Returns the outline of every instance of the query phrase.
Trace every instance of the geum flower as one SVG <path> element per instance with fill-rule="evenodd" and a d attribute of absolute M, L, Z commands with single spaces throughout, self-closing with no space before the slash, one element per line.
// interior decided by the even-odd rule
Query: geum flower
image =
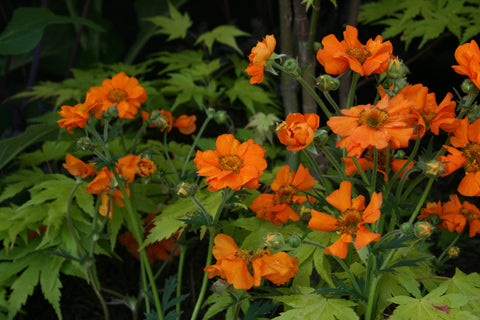
<path fill-rule="evenodd" d="M 325 69 L 326 73 L 334 75 L 342 74 L 349 68 L 362 76 L 367 76 L 373 73 L 381 73 L 387 71 L 389 60 L 393 51 L 393 47 L 390 41 L 383 42 L 382 38 L 379 34 L 374 40 L 369 39 L 364 46 L 358 39 L 358 31 L 355 27 L 347 25 L 346 30 L 343 32 L 344 40 L 340 42 L 333 34 L 328 35 L 322 39 L 323 49 L 319 49 L 316 56 L 318 61 Z"/>
<path fill-rule="evenodd" d="M 226 188 L 238 190 L 242 187 L 250 189 L 256 189 L 259 185 L 259 177 L 263 174 L 263 170 L 268 166 L 264 158 L 266 151 L 259 144 L 255 144 L 252 139 L 242 143 L 230 134 L 223 134 L 218 137 L 216 141 L 216 150 L 197 151 L 194 161 L 198 168 L 197 175 L 207 177 L 205 181 L 210 184 L 208 189 L 213 192 Z"/>
<path fill-rule="evenodd" d="M 340 238 L 324 250 L 325 254 L 331 254 L 343 259 L 347 256 L 349 243 L 353 243 L 357 250 L 373 241 L 379 241 L 381 234 L 370 232 L 365 226 L 366 223 L 374 223 L 380 218 L 380 208 L 382 204 L 382 194 L 374 192 L 371 197 L 369 205 L 365 208 L 365 197 L 361 195 L 356 198 L 352 199 L 351 190 L 352 186 L 349 181 L 343 181 L 340 185 L 339 189 L 335 191 L 326 198 L 326 201 L 341 212 L 340 216 L 336 218 L 331 215 L 312 209 L 311 212 L 312 217 L 308 225 L 310 229 L 322 231 L 335 231 L 339 234 L 341 234 Z"/>
<path fill-rule="evenodd" d="M 77 127 L 81 128 L 85 127 L 90 116 L 89 111 L 84 104 L 78 104 L 72 107 L 72 106 L 65 105 L 61 107 L 61 111 L 57 112 L 63 119 L 57 120 L 58 126 L 61 128 L 67 129 L 70 134 L 74 134 L 72 129 Z"/>
<path fill-rule="evenodd" d="M 189 116 L 187 115 L 182 115 L 176 119 L 175 120 L 173 124 L 173 126 L 177 128 L 183 134 L 188 135 L 193 133 L 196 129 L 196 116 L 194 115 Z"/>
<path fill-rule="evenodd" d="M 469 77 L 474 84 L 475 84 L 477 88 L 480 88 L 480 50 L 477 43 L 473 39 L 471 42 L 461 45 L 456 49 L 455 54 L 455 58 L 458 64 L 459 65 L 453 65 L 452 67 L 456 73 Z"/>
<path fill-rule="evenodd" d="M 66 163 L 63 164 L 63 167 L 73 176 L 81 177 L 83 179 L 87 177 L 88 176 L 95 174 L 96 172 L 92 165 L 88 164 L 77 158 L 69 153 L 67 153 L 66 156 Z"/>
<path fill-rule="evenodd" d="M 416 133 L 422 138 L 426 130 L 429 130 L 436 135 L 438 135 L 440 129 L 451 134 L 458 126 L 458 120 L 455 114 L 456 102 L 451 100 L 453 96 L 450 92 L 444 98 L 440 104 L 436 104 L 436 97 L 434 92 L 428 92 L 428 88 L 420 84 L 408 85 L 396 95 L 401 95 L 407 100 L 412 101 L 412 112 L 415 117 L 409 121 L 413 121 L 413 125 L 416 124 Z M 387 94 L 382 90 L 378 90 L 381 96 L 382 96 Z"/>
<path fill-rule="evenodd" d="M 287 115 L 286 120 L 277 126 L 278 136 L 279 139 L 282 144 L 287 145 L 287 149 L 295 152 L 304 149 L 313 142 L 315 136 L 314 132 L 319 126 L 319 116 L 316 114 L 306 114 L 295 113 Z"/>
<path fill-rule="evenodd" d="M 133 119 L 141 105 L 147 98 L 146 91 L 143 87 L 139 85 L 138 80 L 134 77 L 128 77 L 124 72 L 120 72 L 110 79 L 107 79 L 102 82 L 102 86 L 91 87 L 87 94 L 92 96 L 91 103 L 94 104 L 101 104 L 104 113 L 107 109 L 116 105 L 118 112 L 118 118 Z"/>
<path fill-rule="evenodd" d="M 169 133 L 173 128 L 173 117 L 170 111 L 167 111 L 162 109 L 160 110 L 155 110 L 150 114 L 147 112 L 142 110 L 141 113 L 141 117 L 143 121 L 151 121 L 150 127 L 154 128 L 155 127 L 159 127 L 162 133 L 166 128 Z"/>
<path fill-rule="evenodd" d="M 254 286 L 260 286 L 262 277 L 271 281 L 277 285 L 282 285 L 295 276 L 298 269 L 298 259 L 295 257 L 290 257 L 286 252 L 278 252 L 272 255 L 268 249 L 262 248 L 256 251 L 240 249 L 231 236 L 223 234 L 218 234 L 214 240 L 215 245 L 212 250 L 213 255 L 217 260 L 215 264 L 205 267 L 203 271 L 208 272 L 208 278 L 212 278 L 218 276 L 225 279 L 237 289 L 242 289 L 247 290 Z"/>
<path fill-rule="evenodd" d="M 442 147 L 450 153 L 450 155 L 437 157 L 439 161 L 443 162 L 446 172 L 441 176 L 446 176 L 460 168 L 463 167 L 465 171 L 465 175 L 462 179 L 457 189 L 459 193 L 465 196 L 480 196 L 480 120 L 476 120 L 470 125 L 467 117 L 459 121 L 459 126 L 450 139 L 452 146 L 444 146 Z"/>
<path fill-rule="evenodd" d="M 363 155 L 363 157 L 355 157 L 360 167 L 363 171 L 372 170 L 374 167 L 373 148 L 368 148 Z M 377 171 L 384 175 L 384 180 L 387 181 L 388 180 L 388 176 L 386 172 L 386 152 L 384 148 L 383 150 L 379 150 L 377 160 Z M 359 172 L 352 158 L 353 157 L 342 157 L 341 160 L 345 165 L 345 171 L 348 176 L 352 175 Z M 389 168 L 395 173 L 399 171 L 407 161 L 406 159 L 394 159 L 391 154 L 390 159 Z M 401 178 L 406 171 L 414 166 L 414 162 L 410 162 L 404 169 L 400 175 Z"/>
<path fill-rule="evenodd" d="M 251 51 L 249 58 L 250 63 L 248 67 L 244 71 L 248 73 L 252 77 L 250 80 L 250 84 L 257 84 L 262 82 L 264 78 L 264 71 L 265 65 L 268 60 L 274 51 L 276 44 L 276 38 L 272 35 L 267 35 L 261 42 L 259 41 L 255 47 Z"/>
<path fill-rule="evenodd" d="M 371 147 L 375 147 L 380 150 L 389 146 L 391 150 L 407 147 L 414 131 L 411 119 L 415 117 L 410 113 L 412 102 L 405 99 L 402 95 L 397 95 L 391 98 L 386 94 L 375 106 L 370 104 L 354 106 L 349 109 L 341 109 L 342 116 L 336 116 L 332 117 L 327 121 L 327 125 L 331 128 L 333 132 L 343 138 L 337 142 L 336 147 L 342 148 L 346 148 L 348 156 L 360 156 L 365 149 Z"/>
<path fill-rule="evenodd" d="M 272 182 L 271 187 L 273 194 L 260 194 L 251 204 L 250 209 L 256 213 L 258 218 L 270 221 L 276 225 L 287 222 L 288 220 L 297 221 L 301 218 L 299 216 L 292 207 L 293 204 L 301 204 L 308 200 L 306 196 L 298 196 L 297 192 L 309 190 L 314 186 L 315 182 L 308 169 L 303 167 L 301 163 L 296 173 L 290 170 L 289 165 L 285 165 L 277 172 L 276 179 Z M 312 197 L 311 201 L 315 200 Z"/>

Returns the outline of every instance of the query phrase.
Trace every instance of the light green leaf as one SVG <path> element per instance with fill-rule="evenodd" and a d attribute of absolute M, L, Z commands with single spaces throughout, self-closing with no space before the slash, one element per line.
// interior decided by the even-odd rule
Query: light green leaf
<path fill-rule="evenodd" d="M 167 66 L 158 74 L 161 75 L 173 71 L 181 70 L 187 68 L 189 68 L 202 62 L 203 62 L 203 52 L 199 50 L 185 50 L 178 52 L 161 52 L 151 60 L 157 61 Z"/>
<path fill-rule="evenodd" d="M 231 103 L 238 99 L 246 106 L 248 110 L 252 115 L 257 113 L 258 104 L 269 104 L 274 105 L 274 99 L 271 94 L 265 91 L 258 86 L 251 85 L 247 79 L 243 78 L 237 78 L 232 86 L 225 93 L 229 98 Z"/>
<path fill-rule="evenodd" d="M 8 315 L 8 319 L 13 319 L 19 310 L 20 312 L 21 307 L 26 301 L 28 297 L 33 293 L 34 289 L 38 282 L 42 264 L 32 263 L 21 275 L 16 278 L 11 287 L 12 291 L 8 298 L 9 310 Z"/>
<path fill-rule="evenodd" d="M 0 54 L 6 55 L 26 53 L 31 50 L 37 45 L 41 38 L 45 27 L 50 24 L 69 23 L 80 23 L 100 31 L 104 31 L 100 26 L 86 19 L 79 17 L 67 17 L 55 15 L 48 8 L 34 7 L 21 7 L 16 9 L 10 22 L 0 36 Z"/>
<path fill-rule="evenodd" d="M 4 178 L 3 182 L 8 183 L 3 192 L 0 196 L 0 203 L 8 199 L 13 197 L 26 188 L 34 185 L 49 178 L 43 171 L 38 168 L 34 168 L 31 170 L 20 170 L 15 172 Z"/>
<path fill-rule="evenodd" d="M 203 34 L 199 37 L 195 43 L 196 45 L 202 42 L 206 45 L 208 49 L 210 54 L 211 54 L 213 43 L 216 41 L 227 45 L 235 49 L 238 53 L 242 54 L 242 53 L 238 46 L 236 42 L 236 37 L 241 36 L 245 36 L 249 35 L 249 34 L 240 30 L 235 26 L 231 25 L 222 25 L 217 27 L 211 31 Z"/>
<path fill-rule="evenodd" d="M 162 16 L 157 16 L 145 19 L 150 21 L 156 25 L 161 28 L 156 32 L 158 33 L 165 34 L 169 36 L 167 41 L 169 41 L 180 38 L 182 39 L 186 37 L 187 31 L 192 24 L 188 12 L 183 15 L 169 2 L 169 11 L 170 17 Z"/>
<path fill-rule="evenodd" d="M 21 161 L 23 166 L 36 166 L 47 161 L 54 160 L 60 160 L 65 159 L 65 156 L 68 150 L 72 145 L 72 142 L 66 141 L 46 141 L 42 146 L 42 150 L 37 150 L 33 152 L 23 154 L 19 156 L 20 161 Z"/>
<path fill-rule="evenodd" d="M 461 270 L 457 268 L 455 274 L 451 279 L 444 282 L 441 287 L 447 287 L 446 294 L 460 294 L 464 295 L 469 302 L 468 304 L 469 310 L 473 311 L 480 310 L 480 276 L 478 273 L 464 274 Z"/>
<path fill-rule="evenodd" d="M 40 283 L 43 295 L 50 303 L 54 309 L 57 315 L 58 319 L 62 320 L 62 315 L 60 307 L 60 303 L 61 293 L 62 284 L 60 280 L 60 271 L 62 264 L 66 261 L 64 258 L 53 255 L 49 256 L 43 255 L 43 267 L 40 274 Z M 40 264 L 40 260 L 38 263 Z"/>

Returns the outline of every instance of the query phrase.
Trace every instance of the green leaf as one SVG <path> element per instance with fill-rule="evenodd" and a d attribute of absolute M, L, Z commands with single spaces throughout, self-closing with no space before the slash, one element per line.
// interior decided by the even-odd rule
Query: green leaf
<path fill-rule="evenodd" d="M 238 99 L 246 106 L 248 110 L 252 115 L 258 112 L 257 108 L 259 104 L 269 104 L 274 105 L 274 99 L 269 92 L 266 91 L 261 88 L 262 87 L 251 85 L 247 79 L 243 78 L 237 78 L 232 86 L 225 93 L 229 98 L 231 103 Z"/>
<path fill-rule="evenodd" d="M 0 203 L 5 200 L 13 197 L 25 189 L 49 178 L 43 171 L 38 168 L 34 168 L 31 170 L 20 170 L 15 172 L 4 178 L 3 182 L 8 183 L 3 192 L 0 196 Z"/>
<path fill-rule="evenodd" d="M 191 67 L 200 63 L 203 62 L 203 52 L 199 50 L 185 50 L 178 52 L 160 52 L 157 56 L 152 59 L 152 61 L 157 61 L 167 66 L 158 74 L 161 75 L 167 73 L 171 71 L 175 71 L 180 70 Z"/>
<path fill-rule="evenodd" d="M 440 287 L 446 287 L 446 294 L 454 294 L 456 293 L 464 295 L 468 301 L 468 305 L 471 311 L 476 311 L 480 310 L 480 276 L 478 273 L 464 274 L 461 270 L 457 268 L 453 277 L 449 280 L 443 283 Z"/>
<path fill-rule="evenodd" d="M 216 41 L 227 45 L 235 49 L 238 53 L 242 54 L 242 53 L 238 46 L 236 42 L 236 37 L 241 36 L 245 36 L 249 35 L 249 34 L 240 30 L 235 26 L 231 25 L 222 25 L 217 27 L 211 31 L 203 34 L 199 37 L 195 43 L 196 45 L 202 42 L 206 45 L 210 54 L 211 54 L 212 50 L 213 43 Z"/>
<path fill-rule="evenodd" d="M 293 309 L 285 312 L 282 312 L 280 316 L 272 319 L 283 320 L 301 320 L 305 319 L 314 320 L 330 320 L 345 319 L 354 320 L 359 319 L 358 315 L 353 311 L 352 307 L 356 306 L 356 303 L 348 300 L 331 298 L 333 299 L 327 299 L 322 296 L 314 294 L 305 294 L 303 295 L 294 295 L 276 296 L 272 298 L 293 307 Z"/>
<path fill-rule="evenodd" d="M 38 282 L 41 269 L 42 265 L 37 263 L 33 263 L 23 271 L 21 275 L 17 277 L 11 286 L 12 291 L 8 298 L 9 310 L 8 315 L 8 319 L 13 319 L 19 310 L 20 311 L 21 307 L 26 301 L 28 297 L 33 293 L 34 289 Z"/>
<path fill-rule="evenodd" d="M 54 139 L 58 136 L 58 125 L 54 124 L 38 124 L 34 125 L 28 126 L 23 134 L 19 136 L 7 139 L 0 141 L 0 169 L 1 169 L 18 154 L 34 143 L 41 142 Z"/>
<path fill-rule="evenodd" d="M 45 27 L 50 24 L 69 23 L 80 23 L 100 31 L 104 31 L 100 26 L 86 19 L 79 17 L 67 17 L 55 15 L 48 8 L 34 7 L 21 7 L 16 9 L 10 22 L 0 36 L 0 54 L 6 55 L 26 53 L 31 50 L 37 45 L 41 38 Z"/>
<path fill-rule="evenodd" d="M 150 21 L 156 25 L 161 28 L 155 33 L 159 33 L 168 35 L 167 41 L 169 41 L 180 38 L 182 39 L 186 37 L 187 31 L 192 24 L 188 12 L 183 15 L 169 2 L 169 11 L 170 17 L 162 16 L 157 16 L 145 19 Z"/>
<path fill-rule="evenodd" d="M 53 256 L 42 255 L 43 261 L 37 263 L 43 265 L 40 275 L 40 283 L 43 295 L 50 303 L 54 309 L 57 315 L 58 319 L 62 320 L 62 315 L 60 307 L 60 303 L 61 293 L 62 284 L 60 280 L 60 270 L 62 265 L 66 260 L 63 258 L 57 256 Z"/>
<path fill-rule="evenodd" d="M 65 159 L 65 156 L 68 150 L 72 145 L 72 143 L 68 141 L 46 141 L 42 146 L 42 150 L 37 150 L 33 152 L 23 154 L 19 156 L 20 161 L 21 161 L 23 166 L 36 166 L 42 163 L 53 160 L 60 160 Z"/>

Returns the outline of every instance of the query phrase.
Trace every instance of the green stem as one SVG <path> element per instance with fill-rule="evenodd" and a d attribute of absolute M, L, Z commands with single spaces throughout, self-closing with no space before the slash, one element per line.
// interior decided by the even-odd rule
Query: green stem
<path fill-rule="evenodd" d="M 341 176 L 343 180 L 348 180 L 348 178 L 345 171 L 340 164 L 336 159 L 331 153 L 328 149 L 326 145 L 322 145 L 321 144 L 320 149 L 329 160 L 331 164 L 335 167 L 335 169 Z"/>
<path fill-rule="evenodd" d="M 462 232 L 458 234 L 455 238 L 449 245 L 442 253 L 437 260 L 438 264 L 441 264 L 445 262 L 448 258 L 443 261 L 445 255 L 447 254 L 451 247 L 453 247 L 460 238 L 463 232 L 462 230 Z"/>
<path fill-rule="evenodd" d="M 128 150 L 127 153 L 134 153 L 138 143 L 142 135 L 145 131 L 147 127 L 147 121 L 143 121 L 142 124 L 142 125 L 138 131 L 137 131 L 136 135 L 132 144 Z"/>
<path fill-rule="evenodd" d="M 348 109 L 352 107 L 355 94 L 355 91 L 358 80 L 360 76 L 360 74 L 353 72 L 350 90 L 349 91 L 346 109 Z"/>
<path fill-rule="evenodd" d="M 166 129 L 164 132 L 164 136 L 163 143 L 165 156 L 175 177 L 175 181 L 177 185 L 178 183 L 179 185 L 180 181 L 177 171 L 174 166 L 169 154 L 168 150 L 167 137 L 167 135 L 168 133 Z"/>
<path fill-rule="evenodd" d="M 327 100 L 334 109 L 336 114 L 339 115 L 341 114 L 340 108 L 339 107 L 335 100 L 332 97 L 328 91 L 323 91 L 324 95 L 325 96 Z"/>
<path fill-rule="evenodd" d="M 376 191 L 376 182 L 378 163 L 378 151 L 376 147 L 373 147 L 373 164 L 372 177 L 370 187 L 371 194 L 372 193 Z"/>
<path fill-rule="evenodd" d="M 356 166 L 357 170 L 359 173 L 362 179 L 362 180 L 366 186 L 370 186 L 370 182 L 369 182 L 365 172 L 361 167 L 359 163 L 358 164 L 358 159 L 354 156 L 355 157 L 351 157 L 352 161 L 353 161 L 355 166 Z"/>
<path fill-rule="evenodd" d="M 424 204 L 435 179 L 435 177 L 430 177 L 430 178 L 426 187 L 420 199 L 417 204 L 417 205 L 408 222 L 412 224 L 417 216 L 419 214 L 420 210 Z"/>
<path fill-rule="evenodd" d="M 180 246 L 180 254 L 178 270 L 177 277 L 177 290 L 176 295 L 177 293 L 177 298 L 181 296 L 182 290 L 182 283 L 184 266 L 185 262 L 186 252 L 187 246 L 183 244 L 181 245 Z M 181 311 L 181 304 L 179 301 L 176 305 L 176 311 L 179 312 Z M 172 251 L 173 253 L 176 249 Z"/>
<path fill-rule="evenodd" d="M 308 151 L 302 150 L 303 152 L 306 156 L 310 164 L 314 167 L 321 184 L 324 186 L 326 192 L 329 194 L 333 192 L 333 188 L 329 180 L 323 174 L 317 164 L 315 160 L 312 156 Z"/>

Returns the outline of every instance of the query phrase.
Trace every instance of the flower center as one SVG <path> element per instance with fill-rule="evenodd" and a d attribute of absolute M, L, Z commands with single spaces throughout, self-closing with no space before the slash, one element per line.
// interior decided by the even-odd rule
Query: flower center
<path fill-rule="evenodd" d="M 362 217 L 361 212 L 355 209 L 348 209 L 344 211 L 343 211 L 337 222 L 338 232 L 352 234 L 356 232 L 358 223 L 362 222 Z"/>
<path fill-rule="evenodd" d="M 467 173 L 472 172 L 476 172 L 480 170 L 480 146 L 476 143 L 468 143 L 463 150 L 463 156 L 466 160 L 466 162 L 464 166 L 465 170 Z"/>
<path fill-rule="evenodd" d="M 122 101 L 126 101 L 127 92 L 125 90 L 117 88 L 113 88 L 107 95 L 107 99 L 115 103 Z"/>
<path fill-rule="evenodd" d="M 274 195 L 274 203 L 275 205 L 285 203 L 289 204 L 293 202 L 293 197 L 296 193 L 296 189 L 290 185 L 286 185 L 279 188 L 279 189 Z"/>
<path fill-rule="evenodd" d="M 378 128 L 388 121 L 389 117 L 388 113 L 385 111 L 376 107 L 367 110 L 363 110 L 359 115 L 359 120 L 360 124 L 369 126 L 373 128 Z"/>
<path fill-rule="evenodd" d="M 235 252 L 235 256 L 242 259 L 243 260 L 248 263 L 253 261 L 255 259 L 260 258 L 268 252 L 268 249 L 264 248 L 262 248 L 255 251 L 251 250 L 248 250 L 240 249 Z"/>
<path fill-rule="evenodd" d="M 238 174 L 240 170 L 243 166 L 243 162 L 241 158 L 239 156 L 235 155 L 227 155 L 219 158 L 219 164 L 218 168 L 222 170 L 226 170 L 231 171 L 234 173 Z"/>
<path fill-rule="evenodd" d="M 475 211 L 463 208 L 460 210 L 460 214 L 464 215 L 468 220 L 469 221 L 475 220 L 480 218 L 480 215 L 476 212 Z"/>
<path fill-rule="evenodd" d="M 364 48 L 355 48 L 357 47 L 349 49 L 345 52 L 349 55 L 355 58 L 363 65 L 363 64 L 366 60 L 368 57 L 372 56 L 371 52 Z"/>

